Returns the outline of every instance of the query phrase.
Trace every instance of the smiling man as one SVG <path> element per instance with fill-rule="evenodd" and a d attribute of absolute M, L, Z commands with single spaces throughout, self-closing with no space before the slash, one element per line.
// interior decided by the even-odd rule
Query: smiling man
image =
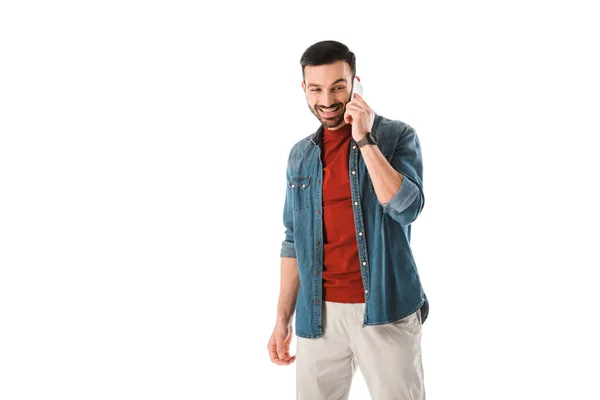
<path fill-rule="evenodd" d="M 415 131 L 410 125 L 376 114 L 359 93 L 351 100 L 356 68 L 355 55 L 343 44 L 333 41 L 323 41 L 310 46 L 301 57 L 303 77 L 302 87 L 310 110 L 320 122 L 318 130 L 295 144 L 288 157 L 286 194 L 283 215 L 285 238 L 281 247 L 281 283 L 275 327 L 268 344 L 271 361 L 279 365 L 289 365 L 296 361 L 296 399 L 347 399 L 356 367 L 360 368 L 373 399 L 425 399 L 425 394 L 421 356 L 421 328 L 428 315 L 429 306 L 410 247 L 411 225 L 422 211 L 424 204 L 421 147 Z M 294 313 L 297 339 L 296 355 L 291 356 L 292 320 Z"/>

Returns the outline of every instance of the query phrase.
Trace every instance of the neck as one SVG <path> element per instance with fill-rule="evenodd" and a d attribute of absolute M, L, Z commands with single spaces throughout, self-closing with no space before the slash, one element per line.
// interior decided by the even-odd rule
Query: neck
<path fill-rule="evenodd" d="M 329 128 L 325 127 L 323 128 L 327 131 L 332 131 L 342 133 L 351 130 L 351 125 L 344 122 L 341 123 L 341 124 L 333 128 Z"/>

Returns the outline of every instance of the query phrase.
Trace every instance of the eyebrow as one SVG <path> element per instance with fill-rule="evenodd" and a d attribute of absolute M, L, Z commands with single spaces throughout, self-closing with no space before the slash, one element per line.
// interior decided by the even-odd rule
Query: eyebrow
<path fill-rule="evenodd" d="M 338 83 L 342 82 L 346 83 L 346 82 L 345 78 L 340 78 L 338 79 L 332 83 L 332 86 Z M 311 84 L 308 85 L 308 87 L 320 87 L 320 85 L 311 83 Z"/>

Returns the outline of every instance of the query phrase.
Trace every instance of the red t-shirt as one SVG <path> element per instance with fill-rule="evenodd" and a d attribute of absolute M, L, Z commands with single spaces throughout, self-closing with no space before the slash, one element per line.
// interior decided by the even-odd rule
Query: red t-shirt
<path fill-rule="evenodd" d="M 324 129 L 322 145 L 323 181 L 323 216 L 324 242 L 323 249 L 324 253 L 323 274 L 323 299 L 326 301 L 348 303 L 361 303 L 365 301 L 363 284 L 360 266 L 349 177 L 349 157 L 351 133 L 351 125 L 347 124 L 341 128 L 334 130 Z"/>

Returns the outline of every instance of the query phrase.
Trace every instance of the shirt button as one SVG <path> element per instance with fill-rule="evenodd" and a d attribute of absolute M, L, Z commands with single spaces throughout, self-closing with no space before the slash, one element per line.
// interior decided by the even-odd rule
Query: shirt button
<path fill-rule="evenodd" d="M 358 202 L 354 202 L 354 205 L 357 206 L 358 204 Z"/>
<path fill-rule="evenodd" d="M 368 293 L 368 290 L 365 290 L 365 293 Z"/>
<path fill-rule="evenodd" d="M 320 242 L 318 241 L 316 243 L 318 247 L 320 244 Z"/>
<path fill-rule="evenodd" d="M 319 185 L 321 182 L 320 178 L 318 181 Z"/>
<path fill-rule="evenodd" d="M 295 186 L 296 185 L 292 184 L 292 188 L 295 188 Z"/>
<path fill-rule="evenodd" d="M 320 214 L 322 212 L 319 210 L 317 210 L 317 214 Z"/>
<path fill-rule="evenodd" d="M 321 302 L 318 300 L 316 300 L 315 303 L 318 304 Z"/>
<path fill-rule="evenodd" d="M 363 262 L 363 266 L 366 266 L 367 263 L 365 262 Z"/>
<path fill-rule="evenodd" d="M 359 236 L 362 236 L 364 234 L 361 232 L 359 232 Z"/>
<path fill-rule="evenodd" d="M 317 275 L 321 272 L 318 270 L 316 270 L 315 273 Z"/>
<path fill-rule="evenodd" d="M 353 149 L 356 149 L 356 145 L 355 146 L 354 144 Z"/>
<path fill-rule="evenodd" d="M 357 171 L 352 171 L 353 176 L 356 172 Z"/>

